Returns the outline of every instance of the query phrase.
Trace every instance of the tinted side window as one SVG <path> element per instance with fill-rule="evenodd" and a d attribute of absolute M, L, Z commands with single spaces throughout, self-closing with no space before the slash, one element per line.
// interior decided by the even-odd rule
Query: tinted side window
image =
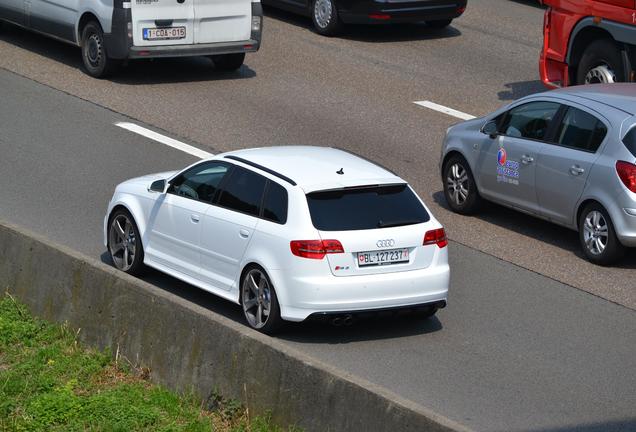
<path fill-rule="evenodd" d="M 364 230 L 416 224 L 426 222 L 431 219 L 426 210 L 411 189 L 406 185 L 390 185 L 315 192 L 308 194 L 307 199 L 313 224 L 318 230 L 325 231 Z"/>
<path fill-rule="evenodd" d="M 263 212 L 262 217 L 267 220 L 281 224 L 285 224 L 287 219 L 288 197 L 286 189 L 275 182 L 270 181 L 266 193 L 263 203 Z"/>
<path fill-rule="evenodd" d="M 586 112 L 573 107 L 569 107 L 559 127 L 556 137 L 556 142 L 561 145 L 568 147 L 594 152 L 597 150 L 605 137 L 607 130 L 604 124 L 594 116 Z"/>
<path fill-rule="evenodd" d="M 636 157 L 636 126 L 634 126 L 628 132 L 623 139 L 623 143 L 632 154 Z"/>
<path fill-rule="evenodd" d="M 171 181 L 167 192 L 173 194 L 209 203 L 213 202 L 219 185 L 231 166 L 225 163 L 212 161 L 213 162 L 205 162 L 192 168 L 181 174 Z"/>
<path fill-rule="evenodd" d="M 260 206 L 266 182 L 266 178 L 253 172 L 240 167 L 234 167 L 227 182 L 225 182 L 219 200 L 218 205 L 229 209 L 256 216 L 259 215 Z"/>
<path fill-rule="evenodd" d="M 531 102 L 514 108 L 508 111 L 501 128 L 501 132 L 506 136 L 524 138 L 539 140 L 543 140 L 546 136 L 550 123 L 559 109 L 560 104 L 551 102 Z"/>

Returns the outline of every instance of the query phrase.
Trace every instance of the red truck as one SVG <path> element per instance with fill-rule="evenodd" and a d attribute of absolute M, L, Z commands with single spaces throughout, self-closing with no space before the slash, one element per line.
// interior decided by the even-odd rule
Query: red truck
<path fill-rule="evenodd" d="M 540 73 L 543 83 L 550 88 L 589 83 L 624 82 L 636 82 L 636 0 L 542 0 L 547 7 L 544 18 L 544 38 L 542 51 L 540 57 Z"/>

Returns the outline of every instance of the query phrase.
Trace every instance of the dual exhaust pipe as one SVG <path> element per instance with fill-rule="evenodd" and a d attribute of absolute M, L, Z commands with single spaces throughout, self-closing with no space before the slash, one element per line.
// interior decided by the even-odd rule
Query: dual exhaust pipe
<path fill-rule="evenodd" d="M 343 315 L 339 315 L 331 319 L 331 324 L 336 327 L 346 326 L 350 326 L 353 324 L 354 320 L 352 314 L 345 314 Z"/>

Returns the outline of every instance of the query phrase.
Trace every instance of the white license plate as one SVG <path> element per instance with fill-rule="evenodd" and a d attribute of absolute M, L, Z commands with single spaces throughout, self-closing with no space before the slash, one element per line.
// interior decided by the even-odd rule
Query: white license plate
<path fill-rule="evenodd" d="M 405 248 L 401 249 L 385 250 L 380 251 L 358 252 L 358 262 L 359 266 L 368 266 L 390 264 L 408 262 L 409 260 L 409 249 Z"/>
<path fill-rule="evenodd" d="M 186 27 L 168 27 L 164 28 L 143 28 L 143 40 L 165 40 L 184 39 L 186 36 Z"/>

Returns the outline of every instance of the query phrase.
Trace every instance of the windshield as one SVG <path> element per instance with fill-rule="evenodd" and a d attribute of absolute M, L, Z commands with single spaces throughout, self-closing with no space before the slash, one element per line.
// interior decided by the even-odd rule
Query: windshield
<path fill-rule="evenodd" d="M 423 223 L 429 221 L 430 217 L 426 210 L 412 190 L 405 184 L 395 185 L 360 187 L 335 190 L 314 192 L 306 195 L 313 224 L 319 231 L 336 231 L 359 230 L 383 228 Z"/>

